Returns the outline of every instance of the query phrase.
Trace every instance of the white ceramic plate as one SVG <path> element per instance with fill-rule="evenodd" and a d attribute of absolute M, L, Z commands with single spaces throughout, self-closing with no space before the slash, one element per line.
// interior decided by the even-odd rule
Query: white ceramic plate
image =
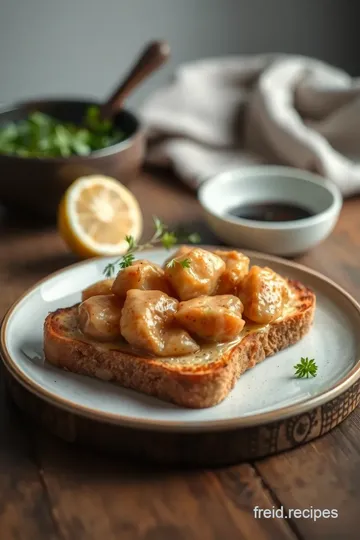
<path fill-rule="evenodd" d="M 329 401 L 349 388 L 360 377 L 360 306 L 343 290 L 326 278 L 317 273 L 295 264 L 278 258 L 249 252 L 252 264 L 271 266 L 281 274 L 301 281 L 315 291 L 317 298 L 317 306 L 315 320 L 312 330 L 302 341 L 270 358 L 241 376 L 234 389 L 224 401 L 215 407 L 199 410 L 185 409 L 110 383 L 65 372 L 43 362 L 43 323 L 47 313 L 60 307 L 69 306 L 79 301 L 81 289 L 102 278 L 102 273 L 108 259 L 93 260 L 75 265 L 50 276 L 30 290 L 12 306 L 4 320 L 2 331 L 2 353 L 5 365 L 14 377 L 31 392 L 59 407 L 101 421 L 142 428 L 189 431 L 223 429 L 260 424 L 281 419 L 304 412 Z M 294 377 L 294 366 L 303 356 L 315 359 L 318 366 L 317 378 L 299 379 Z M 155 250 L 142 253 L 142 257 L 161 264 L 170 252 Z"/>

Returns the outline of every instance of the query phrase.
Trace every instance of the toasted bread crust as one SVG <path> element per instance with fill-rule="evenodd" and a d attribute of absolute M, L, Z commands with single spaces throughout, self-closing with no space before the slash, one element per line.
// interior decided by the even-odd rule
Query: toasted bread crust
<path fill-rule="evenodd" d="M 61 309 L 49 314 L 45 321 L 44 330 L 44 350 L 46 360 L 56 366 L 72 372 L 118 383 L 123 386 L 188 408 L 204 408 L 216 405 L 227 396 L 242 373 L 273 354 L 299 341 L 310 329 L 314 316 L 316 301 L 314 293 L 299 282 L 288 280 L 295 299 L 295 309 L 291 314 L 259 330 L 245 336 L 242 341 L 215 361 L 204 366 L 185 367 L 181 365 L 181 356 L 178 364 L 169 365 L 159 359 L 144 358 L 109 348 L 103 348 L 101 344 L 74 339 L 70 331 L 61 325 L 62 315 L 78 307 Z"/>

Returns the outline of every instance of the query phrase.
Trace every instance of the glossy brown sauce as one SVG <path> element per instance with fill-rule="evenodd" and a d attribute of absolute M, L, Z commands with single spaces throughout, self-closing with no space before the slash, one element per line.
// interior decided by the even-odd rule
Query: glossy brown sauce
<path fill-rule="evenodd" d="M 255 332 L 267 331 L 268 325 L 257 324 L 247 320 L 245 326 L 237 338 L 230 342 L 222 343 L 199 343 L 200 349 L 198 352 L 186 355 L 170 357 L 160 357 L 151 355 L 148 351 L 144 351 L 133 347 L 122 338 L 111 342 L 97 342 L 96 345 L 101 347 L 106 350 L 119 351 L 129 355 L 148 359 L 154 362 L 173 364 L 192 367 L 196 368 L 196 366 L 214 362 L 222 355 L 230 351 L 234 348 L 248 335 Z M 68 320 L 64 323 L 75 339 L 88 343 L 94 344 L 94 340 L 86 337 L 78 327 L 77 322 L 76 311 L 72 311 L 68 316 Z M 278 320 L 289 314 L 296 309 L 292 302 L 290 297 L 289 303 L 284 309 L 282 316 Z"/>
<path fill-rule="evenodd" d="M 315 214 L 304 207 L 296 205 L 277 202 L 263 202 L 261 203 L 254 203 L 236 206 L 227 210 L 227 213 L 231 215 L 239 218 L 267 222 L 282 222 L 299 220 L 313 216 Z"/>
<path fill-rule="evenodd" d="M 231 350 L 238 345 L 245 336 L 257 331 L 264 331 L 268 325 L 260 325 L 248 322 L 238 337 L 232 341 L 224 343 L 199 343 L 200 349 L 198 352 L 186 355 L 170 357 L 166 357 L 152 356 L 149 352 L 135 348 L 131 345 L 121 338 L 118 340 L 110 342 L 97 342 L 97 345 L 107 350 L 118 351 L 122 352 L 126 354 L 164 363 L 175 364 L 179 364 L 193 366 L 214 362 L 218 357 Z M 77 329 L 74 334 L 74 338 L 81 341 L 93 344 L 94 340 L 88 338 L 82 333 L 80 329 Z"/>

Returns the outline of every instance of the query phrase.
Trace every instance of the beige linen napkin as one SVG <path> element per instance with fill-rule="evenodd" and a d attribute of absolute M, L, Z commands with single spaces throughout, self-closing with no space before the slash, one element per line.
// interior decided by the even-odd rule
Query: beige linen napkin
<path fill-rule="evenodd" d="M 172 166 L 177 174 L 189 185 L 196 189 L 206 177 L 216 172 L 248 164 L 263 163 L 282 164 L 316 172 L 333 180 L 340 188 L 345 197 L 360 191 L 360 79 L 352 78 L 345 72 L 319 61 L 305 57 L 269 54 L 257 56 L 210 59 L 187 64 L 179 68 L 172 82 L 152 95 L 139 111 L 148 131 L 149 145 L 147 162 L 160 166 Z"/>

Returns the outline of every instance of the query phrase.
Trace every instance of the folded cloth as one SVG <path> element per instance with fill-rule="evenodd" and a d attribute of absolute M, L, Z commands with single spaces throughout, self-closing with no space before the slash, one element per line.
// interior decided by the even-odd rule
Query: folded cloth
<path fill-rule="evenodd" d="M 162 166 L 171 166 L 186 183 L 195 189 L 211 174 L 239 166 L 262 163 L 281 164 L 311 171 L 332 179 L 346 197 L 360 191 L 360 78 L 354 79 L 343 71 L 317 60 L 305 57 L 269 54 L 265 55 L 204 60 L 184 65 L 179 68 L 172 82 L 152 95 L 139 112 L 147 129 L 149 142 L 147 163 Z"/>

